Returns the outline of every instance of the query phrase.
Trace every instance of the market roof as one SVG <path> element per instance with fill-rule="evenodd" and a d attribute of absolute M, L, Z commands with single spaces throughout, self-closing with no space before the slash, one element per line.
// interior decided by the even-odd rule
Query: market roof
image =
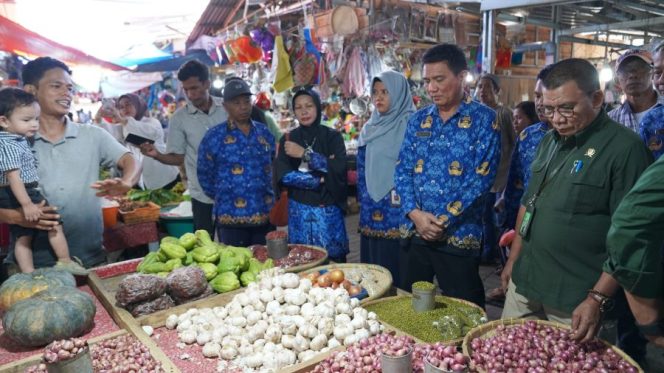
<path fill-rule="evenodd" d="M 498 21 L 513 21 L 560 29 L 562 35 L 584 35 L 593 34 L 597 32 L 624 35 L 631 39 L 642 38 L 646 35 L 661 37 L 664 33 L 664 2 L 657 0 L 625 0 L 587 1 L 499 0 L 484 0 L 481 5 L 481 10 L 500 10 Z"/>

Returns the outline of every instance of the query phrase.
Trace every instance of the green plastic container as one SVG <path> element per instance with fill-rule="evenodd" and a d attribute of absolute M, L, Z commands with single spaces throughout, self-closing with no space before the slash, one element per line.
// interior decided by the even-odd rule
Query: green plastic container
<path fill-rule="evenodd" d="M 180 217 L 160 216 L 160 222 L 170 236 L 179 237 L 186 233 L 193 233 L 194 231 L 193 217 Z"/>

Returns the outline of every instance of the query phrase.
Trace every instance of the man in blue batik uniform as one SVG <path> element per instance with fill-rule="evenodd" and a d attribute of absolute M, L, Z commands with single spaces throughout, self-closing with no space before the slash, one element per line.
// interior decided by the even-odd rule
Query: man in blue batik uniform
<path fill-rule="evenodd" d="M 483 307 L 485 302 L 483 285 L 478 273 L 483 234 L 482 213 L 485 200 L 493 184 L 500 156 L 500 133 L 493 110 L 464 96 L 463 86 L 468 67 L 463 51 L 455 45 L 441 44 L 428 50 L 423 57 L 423 81 L 434 104 L 418 111 L 410 119 L 400 153 L 395 175 L 396 189 L 401 198 L 404 221 L 400 229 L 406 239 L 403 244 L 406 271 L 404 281 L 407 291 L 415 281 L 431 281 L 435 274 L 443 294 L 473 302 Z"/>
<path fill-rule="evenodd" d="M 527 187 L 531 175 L 530 166 L 535 156 L 537 148 L 541 140 L 547 132 L 551 129 L 548 118 L 543 113 L 543 109 L 542 82 L 548 72 L 552 68 L 550 64 L 539 72 L 536 80 L 534 92 L 535 96 L 535 105 L 540 121 L 524 129 L 519 135 L 512 157 L 508 179 L 504 195 L 506 216 L 504 229 L 514 229 L 516 223 L 516 219 L 522 196 Z"/>
<path fill-rule="evenodd" d="M 274 138 L 265 124 L 250 120 L 252 106 L 250 88 L 242 79 L 234 77 L 227 79 L 223 93 L 224 107 L 228 115 L 228 120 L 209 130 L 204 137 L 200 145 L 198 155 L 198 178 L 204 192 L 215 201 L 213 211 L 216 221 L 220 241 L 233 246 L 245 246 L 265 243 L 265 235 L 270 229 L 268 214 L 274 199 L 272 184 L 272 160 L 274 156 L 275 145 Z"/>
<path fill-rule="evenodd" d="M 639 129 L 639 133 L 642 139 L 651 151 L 656 160 L 664 153 L 664 42 L 660 42 L 653 50 L 653 69 L 652 82 L 659 95 L 658 103 L 642 118 Z"/>

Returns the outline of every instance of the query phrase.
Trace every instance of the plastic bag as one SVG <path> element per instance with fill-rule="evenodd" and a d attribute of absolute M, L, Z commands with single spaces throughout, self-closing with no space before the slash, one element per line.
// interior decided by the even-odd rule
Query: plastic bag
<path fill-rule="evenodd" d="M 173 296 L 173 299 L 177 305 L 183 304 L 186 303 L 205 298 L 213 294 L 214 294 L 214 289 L 208 284 L 207 284 L 204 291 L 200 294 L 191 298 L 183 299 Z"/>
<path fill-rule="evenodd" d="M 178 268 L 171 272 L 166 279 L 169 288 L 169 292 L 174 298 L 183 299 L 188 299 L 199 295 L 206 289 L 207 283 L 204 271 L 198 267 L 190 266 Z"/>
<path fill-rule="evenodd" d="M 132 315 L 135 317 L 142 315 L 146 315 L 175 306 L 175 303 L 171 297 L 167 294 L 162 294 L 161 296 L 155 299 L 146 301 L 139 303 L 131 305 L 128 308 Z"/>
<path fill-rule="evenodd" d="M 125 307 L 130 304 L 154 299 L 164 294 L 167 288 L 167 283 L 164 278 L 152 275 L 135 274 L 126 277 L 120 282 L 118 291 L 115 293 L 116 300 L 121 306 Z"/>

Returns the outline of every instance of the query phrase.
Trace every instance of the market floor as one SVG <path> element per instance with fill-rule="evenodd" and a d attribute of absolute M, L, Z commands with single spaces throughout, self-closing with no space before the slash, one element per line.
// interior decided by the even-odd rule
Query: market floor
<path fill-rule="evenodd" d="M 349 237 L 350 252 L 347 258 L 348 262 L 360 262 L 360 236 L 357 230 L 359 218 L 359 214 L 353 214 L 347 216 L 345 220 L 347 230 Z M 651 343 L 648 346 L 646 373 L 659 373 L 664 372 L 664 351 L 655 347 Z M 500 278 L 496 271 L 496 266 L 492 265 L 482 265 L 480 268 L 480 275 L 484 282 L 485 292 L 500 286 Z M 486 311 L 490 320 L 495 320 L 500 318 L 502 311 L 502 306 L 490 304 L 486 304 Z"/>

